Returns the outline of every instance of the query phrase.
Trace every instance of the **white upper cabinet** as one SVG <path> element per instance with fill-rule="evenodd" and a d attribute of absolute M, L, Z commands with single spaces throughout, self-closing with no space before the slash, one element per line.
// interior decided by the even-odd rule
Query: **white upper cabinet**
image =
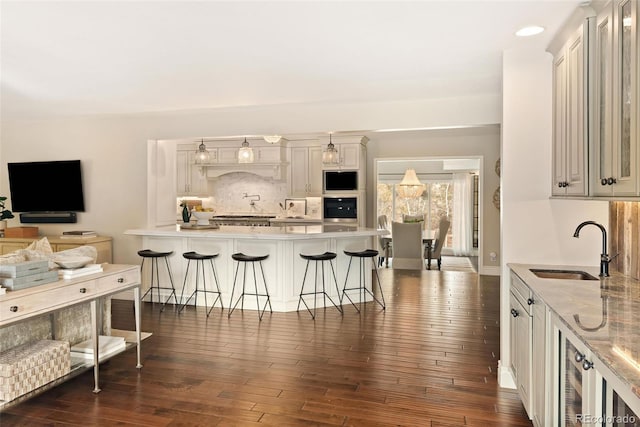
<path fill-rule="evenodd" d="M 343 143 L 337 145 L 339 153 L 341 163 L 340 164 L 341 167 L 347 169 L 358 169 L 360 166 L 360 159 L 362 148 L 360 144 L 341 144 Z"/>
<path fill-rule="evenodd" d="M 289 194 L 293 197 L 322 196 L 322 147 L 318 146 L 297 146 L 291 148 L 291 160 L 290 187 Z"/>
<path fill-rule="evenodd" d="M 583 21 L 576 31 L 572 33 L 569 39 L 554 56 L 553 85 L 553 121 L 554 125 L 553 136 L 553 180 L 552 195 L 557 196 L 586 196 L 588 192 L 587 170 L 588 164 L 589 121 L 587 115 L 589 110 L 587 105 L 589 89 L 588 71 L 589 45 L 588 41 L 592 26 L 592 17 Z"/>
<path fill-rule="evenodd" d="M 193 144 L 181 144 L 177 146 L 176 157 L 176 191 L 178 197 L 185 196 L 195 196 L 207 194 L 207 183 L 205 171 L 195 164 L 195 157 L 197 146 Z M 216 150 L 209 149 L 210 161 L 215 162 L 217 153 Z"/>
<path fill-rule="evenodd" d="M 565 27 L 554 39 L 549 48 L 554 55 L 553 112 L 553 180 L 552 195 L 557 196 L 589 196 L 637 200 L 640 195 L 640 124 L 640 34 L 638 27 L 640 0 L 612 0 L 607 3 L 593 3 L 597 11 L 585 6 L 578 8 Z"/>
<path fill-rule="evenodd" d="M 596 50 L 595 54 L 594 133 L 594 145 L 592 169 L 592 178 L 593 194 L 597 196 L 627 197 L 640 196 L 640 187 L 638 169 L 640 163 L 639 150 L 639 123 L 640 118 L 639 105 L 640 101 L 639 76 L 640 60 L 638 52 L 640 48 L 638 27 L 639 5 L 638 0 L 614 0 L 606 5 L 598 14 L 595 41 Z"/>

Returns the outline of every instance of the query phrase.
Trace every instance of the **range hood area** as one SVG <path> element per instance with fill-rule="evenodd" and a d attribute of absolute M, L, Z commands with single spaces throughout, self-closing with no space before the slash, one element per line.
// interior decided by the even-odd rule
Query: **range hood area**
<path fill-rule="evenodd" d="M 217 140 L 204 142 L 209 155 L 209 163 L 194 166 L 200 168 L 203 175 L 210 179 L 214 179 L 226 174 L 237 172 L 251 173 L 263 177 L 279 181 L 286 179 L 287 167 L 286 140 L 282 139 L 276 144 L 267 143 L 261 138 L 257 140 L 245 137 L 247 148 L 243 147 L 238 141 L 223 141 Z M 241 149 L 248 149 L 252 151 L 253 161 L 246 163 L 238 162 L 238 154 Z"/>
<path fill-rule="evenodd" d="M 281 181 L 286 179 L 286 170 L 287 162 L 271 163 L 259 163 L 214 163 L 199 167 L 204 168 L 207 179 L 214 179 L 226 174 L 240 172 L 249 173 L 263 177 Z"/>

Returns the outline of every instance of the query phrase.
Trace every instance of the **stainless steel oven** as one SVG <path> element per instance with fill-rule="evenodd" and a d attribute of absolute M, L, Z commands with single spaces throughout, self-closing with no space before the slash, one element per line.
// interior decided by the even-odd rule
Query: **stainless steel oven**
<path fill-rule="evenodd" d="M 349 222 L 358 223 L 358 201 L 357 197 L 323 197 L 323 220 L 326 222 Z"/>

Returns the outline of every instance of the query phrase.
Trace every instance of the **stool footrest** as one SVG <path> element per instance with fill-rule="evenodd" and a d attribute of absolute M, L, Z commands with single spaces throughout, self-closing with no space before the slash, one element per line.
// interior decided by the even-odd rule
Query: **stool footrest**
<path fill-rule="evenodd" d="M 182 305 L 179 309 L 178 314 L 182 311 L 192 298 L 194 298 L 194 306 L 197 306 L 197 297 L 198 293 L 203 293 L 205 297 L 205 306 L 208 306 L 207 299 L 207 294 L 215 294 L 217 295 L 207 313 L 207 318 L 219 300 L 220 306 L 223 311 L 224 310 L 218 278 L 213 259 L 219 255 L 217 254 L 207 255 L 199 254 L 195 252 L 184 252 L 183 257 L 188 260 L 180 299 L 181 303 L 184 299 L 184 294 L 188 275 L 192 260 L 196 262 L 195 269 L 195 288 L 187 300 Z M 215 290 L 211 290 L 207 289 L 207 284 L 205 272 L 205 264 L 209 264 L 215 283 Z M 202 279 L 202 290 L 199 285 L 200 275 Z"/>
<path fill-rule="evenodd" d="M 384 311 L 386 307 L 384 296 L 376 264 L 373 259 L 374 257 L 378 255 L 378 251 L 372 249 L 368 249 L 363 251 L 357 252 L 344 251 L 344 253 L 350 257 L 349 263 L 341 296 L 341 303 L 345 296 L 359 313 L 360 309 L 348 295 L 346 291 L 353 291 L 357 290 L 360 298 L 360 304 L 362 304 L 362 296 L 366 293 L 370 294 L 374 301 L 381 306 Z M 363 260 L 370 257 L 380 293 L 381 300 L 376 297 L 371 290 L 366 287 L 366 283 L 364 275 L 365 271 Z M 351 267 L 351 263 L 354 258 L 359 258 L 359 267 L 360 273 L 359 286 L 347 288 L 348 279 Z M 374 284 L 372 282 L 372 290 Z"/>

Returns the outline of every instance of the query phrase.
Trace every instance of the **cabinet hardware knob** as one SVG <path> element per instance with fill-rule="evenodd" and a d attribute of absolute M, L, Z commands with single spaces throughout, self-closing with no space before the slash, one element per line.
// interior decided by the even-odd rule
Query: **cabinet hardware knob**
<path fill-rule="evenodd" d="M 517 310 L 513 309 L 511 309 L 511 313 L 514 318 L 519 316 L 519 314 Z"/>
<path fill-rule="evenodd" d="M 18 306 L 11 306 L 10 309 L 10 311 L 15 313 L 16 312 L 18 311 Z"/>
<path fill-rule="evenodd" d="M 607 183 L 608 185 L 612 185 L 617 183 L 617 180 L 615 178 L 611 177 L 607 179 Z"/>
<path fill-rule="evenodd" d="M 527 304 L 530 305 L 534 304 L 534 300 L 532 298 L 528 298 L 527 300 Z"/>
<path fill-rule="evenodd" d="M 575 353 L 575 361 L 579 363 L 585 360 L 585 355 L 580 353 L 581 352 L 577 351 Z"/>
<path fill-rule="evenodd" d="M 607 185 L 608 181 L 607 178 L 602 178 L 600 182 L 602 186 L 603 186 Z"/>
<path fill-rule="evenodd" d="M 593 362 L 591 362 L 585 359 L 582 363 L 583 370 L 587 371 L 588 370 L 594 367 Z"/>
<path fill-rule="evenodd" d="M 124 278 L 118 278 L 117 281 L 119 283 L 124 283 Z"/>
<path fill-rule="evenodd" d="M 562 182 L 558 182 L 558 187 L 561 188 L 563 187 L 563 183 Z"/>

